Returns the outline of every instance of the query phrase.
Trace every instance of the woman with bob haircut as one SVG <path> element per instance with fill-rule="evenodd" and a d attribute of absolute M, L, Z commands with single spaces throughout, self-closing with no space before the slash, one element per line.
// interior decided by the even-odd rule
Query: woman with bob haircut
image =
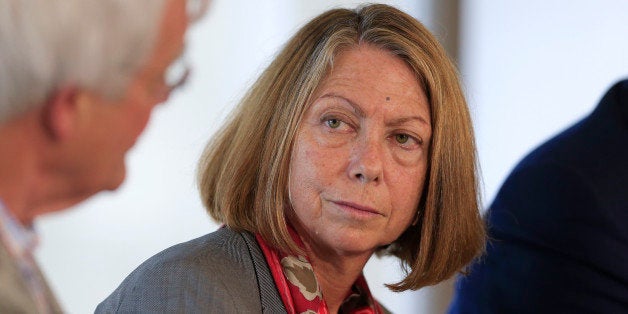
<path fill-rule="evenodd" d="M 202 198 L 210 215 L 224 226 L 203 237 L 172 247 L 151 258 L 134 271 L 98 309 L 105 311 L 201 311 L 239 313 L 383 313 L 383 309 L 371 295 L 362 273 L 364 266 L 373 253 L 398 256 L 407 275 L 399 282 L 386 285 L 393 291 L 415 290 L 450 278 L 482 252 L 485 240 L 484 226 L 479 214 L 475 146 L 471 121 L 456 69 L 441 46 L 422 24 L 410 16 L 390 6 L 375 4 L 352 9 L 334 9 L 321 14 L 298 31 L 254 84 L 221 130 L 209 144 L 200 163 L 199 181 Z"/>

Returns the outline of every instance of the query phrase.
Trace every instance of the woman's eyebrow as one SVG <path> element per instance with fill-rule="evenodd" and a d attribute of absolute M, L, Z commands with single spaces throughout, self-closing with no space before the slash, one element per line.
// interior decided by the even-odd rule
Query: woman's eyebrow
<path fill-rule="evenodd" d="M 430 126 L 430 123 L 425 119 L 421 116 L 409 116 L 407 117 L 403 117 L 390 120 L 387 124 L 393 126 L 397 126 L 405 124 L 411 121 L 418 121 L 427 126 Z"/>
<path fill-rule="evenodd" d="M 398 126 L 402 125 L 411 121 L 417 121 L 429 127 L 431 125 L 428 120 L 419 115 L 412 116 L 402 117 L 390 120 L 387 124 L 391 126 Z M 337 98 L 341 99 L 345 101 L 352 107 L 356 114 L 360 117 L 364 117 L 365 115 L 361 107 L 351 100 L 343 96 L 339 95 L 335 93 L 328 93 L 318 98 L 320 99 L 327 98 Z"/>
<path fill-rule="evenodd" d="M 319 97 L 319 99 L 326 98 L 339 98 L 347 102 L 353 109 L 356 114 L 360 117 L 364 117 L 365 115 L 363 111 L 360 107 L 360 106 L 355 103 L 349 99 L 334 93 L 329 93 L 327 94 L 322 95 L 324 96 Z"/>

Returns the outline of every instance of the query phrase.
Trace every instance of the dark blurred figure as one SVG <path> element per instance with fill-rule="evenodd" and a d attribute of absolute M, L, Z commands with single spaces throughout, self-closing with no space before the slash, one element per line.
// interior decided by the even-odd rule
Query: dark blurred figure
<path fill-rule="evenodd" d="M 609 90 L 593 113 L 535 150 L 518 165 L 503 185 L 488 213 L 489 232 L 491 239 L 487 247 L 487 255 L 471 267 L 469 276 L 460 278 L 457 284 L 457 293 L 449 313 L 628 313 L 628 79 L 618 83 Z"/>

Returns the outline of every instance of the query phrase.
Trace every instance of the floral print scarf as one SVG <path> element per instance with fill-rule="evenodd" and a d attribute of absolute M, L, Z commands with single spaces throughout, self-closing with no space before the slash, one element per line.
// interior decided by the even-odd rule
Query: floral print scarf
<path fill-rule="evenodd" d="M 298 256 L 286 254 L 270 247 L 258 233 L 256 239 L 262 250 L 268 264 L 285 307 L 289 314 L 330 314 L 311 264 L 306 256 Z M 339 313 L 348 314 L 379 314 L 384 313 L 383 308 L 373 299 L 363 274 L 353 284 L 351 291 L 347 296 L 339 309 Z M 289 228 L 292 239 L 302 248 L 304 248 L 303 242 L 293 229 Z"/>

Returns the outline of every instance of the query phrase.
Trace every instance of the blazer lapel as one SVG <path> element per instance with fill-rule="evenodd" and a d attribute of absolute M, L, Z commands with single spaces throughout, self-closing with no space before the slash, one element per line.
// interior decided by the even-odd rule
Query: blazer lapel
<path fill-rule="evenodd" d="M 0 283 L 0 313 L 37 313 L 38 311 L 35 301 L 29 291 L 15 260 L 12 257 L 4 245 L 0 240 Z M 62 311 L 40 270 L 37 268 L 37 274 L 41 279 L 44 286 L 46 298 L 53 313 L 62 313 Z"/>
<path fill-rule="evenodd" d="M 253 235 L 247 232 L 241 232 L 242 235 L 245 241 L 251 255 L 257 277 L 258 286 L 260 293 L 262 308 L 262 313 L 287 313 L 277 289 L 263 254 Z"/>

